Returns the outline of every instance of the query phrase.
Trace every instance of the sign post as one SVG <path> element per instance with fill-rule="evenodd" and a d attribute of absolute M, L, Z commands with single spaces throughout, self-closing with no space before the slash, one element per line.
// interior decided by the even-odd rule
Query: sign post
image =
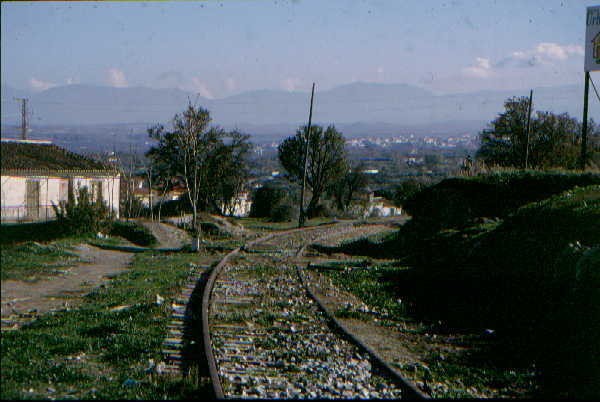
<path fill-rule="evenodd" d="M 589 89 L 590 71 L 596 71 L 600 70 L 600 6 L 587 7 L 586 22 L 586 35 L 584 71 L 585 71 L 584 102 L 582 129 L 581 156 L 580 157 L 580 168 L 584 171 L 587 161 L 587 151 L 588 99 Z"/>

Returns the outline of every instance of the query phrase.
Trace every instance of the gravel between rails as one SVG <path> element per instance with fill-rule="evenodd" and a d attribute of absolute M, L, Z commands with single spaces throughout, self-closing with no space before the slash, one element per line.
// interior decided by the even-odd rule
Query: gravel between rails
<path fill-rule="evenodd" d="M 252 247 L 264 249 L 260 255 L 250 253 L 224 267 L 217 278 L 212 291 L 212 300 L 209 316 L 212 347 L 225 397 L 234 398 L 401 398 L 402 389 L 375 368 L 370 356 L 332 329 L 329 320 L 307 294 L 296 273 L 293 259 L 306 245 L 323 238 L 344 235 L 361 230 L 350 223 L 337 225 L 276 236 Z"/>

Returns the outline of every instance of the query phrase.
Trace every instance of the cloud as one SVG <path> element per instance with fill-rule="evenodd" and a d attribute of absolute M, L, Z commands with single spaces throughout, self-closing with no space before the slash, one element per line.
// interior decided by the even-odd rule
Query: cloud
<path fill-rule="evenodd" d="M 573 57 L 584 56 L 584 50 L 582 46 L 578 45 L 561 45 L 556 43 L 542 42 L 532 48 L 525 50 L 518 50 L 503 58 L 493 63 L 489 58 L 477 57 L 474 64 L 462 69 L 462 74 L 469 77 L 482 78 L 488 78 L 503 69 L 514 68 L 529 68 L 543 65 L 550 66 L 567 60 Z"/>
<path fill-rule="evenodd" d="M 467 67 L 462 70 L 465 75 L 472 77 L 481 78 L 486 78 L 493 74 L 491 63 L 488 58 L 477 57 L 474 65 Z"/>
<path fill-rule="evenodd" d="M 549 65 L 566 60 L 573 56 L 584 56 L 584 50 L 582 46 L 578 45 L 562 45 L 554 43 L 542 42 L 535 46 L 534 48 L 522 51 L 516 51 L 497 62 L 495 66 L 499 68 L 510 67 L 531 67 L 539 65 Z"/>
<path fill-rule="evenodd" d="M 213 94 L 210 90 L 206 84 L 197 77 L 193 77 L 191 81 L 192 81 L 192 86 L 194 91 L 198 93 L 201 96 L 208 99 L 212 99 L 214 98 Z"/>
<path fill-rule="evenodd" d="M 36 79 L 37 78 L 32 77 L 29 81 L 29 85 L 33 91 L 44 91 L 50 88 L 57 86 L 57 84 L 50 82 L 45 81 Z"/>
<path fill-rule="evenodd" d="M 282 88 L 288 91 L 293 91 L 297 89 L 300 85 L 302 81 L 298 78 L 288 77 L 281 81 L 280 84 Z"/>
<path fill-rule="evenodd" d="M 80 83 L 80 79 L 70 77 L 65 80 L 65 82 L 68 86 L 69 85 L 79 84 Z"/>
<path fill-rule="evenodd" d="M 107 72 L 107 83 L 111 86 L 120 88 L 123 87 L 127 87 L 128 85 L 124 72 L 116 68 L 110 68 Z"/>

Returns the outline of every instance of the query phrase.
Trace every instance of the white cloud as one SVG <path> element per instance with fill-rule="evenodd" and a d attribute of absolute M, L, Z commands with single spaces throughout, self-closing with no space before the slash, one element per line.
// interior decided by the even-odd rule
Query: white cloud
<path fill-rule="evenodd" d="M 496 67 L 531 67 L 542 64 L 547 65 L 566 60 L 573 56 L 584 56 L 584 50 L 582 46 L 578 45 L 562 45 L 554 43 L 542 42 L 531 49 L 516 51 L 512 53 L 508 56 L 496 63 Z"/>
<path fill-rule="evenodd" d="M 57 86 L 57 84 L 50 82 L 45 81 L 36 79 L 37 78 L 32 77 L 29 81 L 29 85 L 33 91 L 44 91 L 50 88 Z"/>
<path fill-rule="evenodd" d="M 281 87 L 286 90 L 289 91 L 293 91 L 297 89 L 300 85 L 302 81 L 298 78 L 288 77 L 280 82 Z"/>
<path fill-rule="evenodd" d="M 487 78 L 499 72 L 500 70 L 510 68 L 521 68 L 534 67 L 543 65 L 548 66 L 554 66 L 558 63 L 563 62 L 572 57 L 584 56 L 584 50 L 582 46 L 578 45 L 561 45 L 556 43 L 542 42 L 527 50 L 518 50 L 503 58 L 496 62 L 492 62 L 489 58 L 477 57 L 474 64 L 462 69 L 462 74 L 469 77 L 482 78 Z"/>
<path fill-rule="evenodd" d="M 193 77 L 191 81 L 192 81 L 192 83 L 193 91 L 197 92 L 199 95 L 203 97 L 208 99 L 212 99 L 214 98 L 213 94 L 210 90 L 206 84 L 197 77 Z"/>
<path fill-rule="evenodd" d="M 117 87 L 127 87 L 128 85 L 124 72 L 116 68 L 110 68 L 107 72 L 107 82 L 110 86 Z"/>
<path fill-rule="evenodd" d="M 462 70 L 465 75 L 472 77 L 481 78 L 486 78 L 493 74 L 491 63 L 488 58 L 477 57 L 474 65 L 467 67 Z"/>

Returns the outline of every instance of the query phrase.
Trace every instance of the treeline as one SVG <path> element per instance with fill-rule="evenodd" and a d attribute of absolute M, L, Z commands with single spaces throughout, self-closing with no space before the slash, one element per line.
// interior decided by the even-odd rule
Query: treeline
<path fill-rule="evenodd" d="M 574 169 L 579 167 L 582 136 L 582 124 L 567 113 L 557 114 L 546 111 L 537 111 L 531 116 L 528 135 L 529 98 L 524 97 L 514 97 L 506 100 L 503 112 L 498 115 L 480 135 L 481 146 L 475 157 L 489 166 L 495 166 L 538 169 L 559 168 Z M 589 156 L 588 167 L 600 168 L 600 127 L 591 119 L 588 124 L 588 148 Z"/>

